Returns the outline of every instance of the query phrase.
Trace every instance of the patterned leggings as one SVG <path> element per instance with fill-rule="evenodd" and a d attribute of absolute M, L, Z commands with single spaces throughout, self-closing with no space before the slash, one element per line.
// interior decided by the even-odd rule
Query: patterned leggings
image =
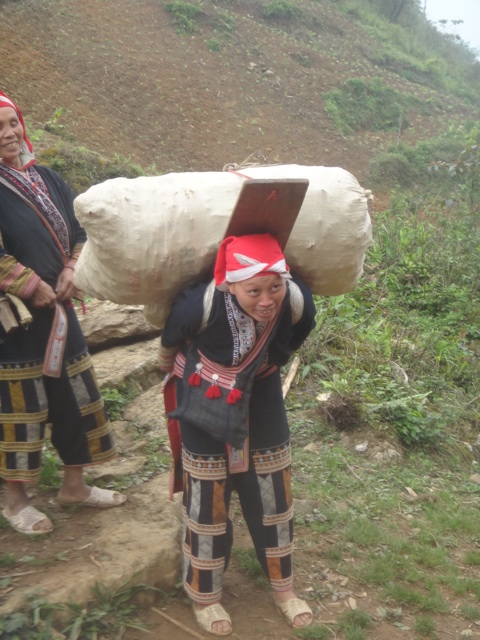
<path fill-rule="evenodd" d="M 289 441 L 275 447 L 250 450 L 249 471 L 231 474 L 228 469 L 228 459 L 220 442 L 211 441 L 212 449 L 218 453 L 199 454 L 190 452 L 183 446 L 184 489 L 183 502 L 185 523 L 184 554 L 184 584 L 186 592 L 194 602 L 206 605 L 218 602 L 222 594 L 223 574 L 229 563 L 233 538 L 233 526 L 228 514 L 232 490 L 237 490 L 243 514 L 253 541 L 258 559 L 275 592 L 292 589 L 293 503 L 291 492 L 291 457 Z"/>

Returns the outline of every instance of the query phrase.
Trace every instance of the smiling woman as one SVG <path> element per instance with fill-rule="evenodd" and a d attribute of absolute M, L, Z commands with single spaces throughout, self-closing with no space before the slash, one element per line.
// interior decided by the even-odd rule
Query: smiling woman
<path fill-rule="evenodd" d="M 0 110 L 0 157 L 4 162 L 21 169 L 22 163 L 20 156 L 23 144 L 27 147 L 26 141 L 24 144 L 24 129 L 22 124 L 16 111 L 13 107 L 5 107 Z"/>
<path fill-rule="evenodd" d="M 59 503 L 99 507 L 112 507 L 123 503 L 126 498 L 120 494 L 85 485 L 83 474 L 84 465 L 107 460 L 115 455 L 109 422 L 95 377 L 92 364 L 72 302 L 77 293 L 73 280 L 73 272 L 86 237 L 73 212 L 74 194 L 60 176 L 49 168 L 37 166 L 31 143 L 26 135 L 23 114 L 9 97 L 0 92 L 0 292 L 8 303 L 21 299 L 31 313 L 28 327 L 20 320 L 14 331 L 0 326 L 0 477 L 5 480 L 7 501 L 2 515 L 17 532 L 33 535 L 46 534 L 54 529 L 48 517 L 29 504 L 26 484 L 39 478 L 47 422 L 52 424 L 52 440 L 65 466 L 62 486 L 57 497 Z M 18 314 L 14 303 L 13 313 Z"/>
<path fill-rule="evenodd" d="M 282 393 L 280 367 L 286 363 L 292 351 L 300 347 L 315 325 L 315 308 L 311 292 L 301 281 L 292 279 L 278 240 L 269 233 L 227 237 L 218 248 L 213 282 L 184 290 L 174 304 L 161 336 L 160 367 L 173 376 L 167 382 L 164 390 L 174 462 L 173 490 L 183 490 L 185 519 L 184 560 L 184 587 L 191 600 L 198 623 L 205 631 L 220 636 L 229 635 L 233 630 L 231 618 L 221 605 L 223 574 L 229 563 L 232 544 L 232 523 L 228 515 L 232 490 L 237 491 L 258 559 L 272 587 L 276 605 L 288 623 L 296 628 L 303 628 L 313 621 L 312 611 L 293 591 L 292 555 L 293 545 L 293 503 L 291 491 L 290 436 Z"/>

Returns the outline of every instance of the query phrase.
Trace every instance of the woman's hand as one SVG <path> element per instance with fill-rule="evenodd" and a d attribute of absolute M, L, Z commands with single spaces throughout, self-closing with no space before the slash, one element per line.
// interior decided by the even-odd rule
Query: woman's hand
<path fill-rule="evenodd" d="M 54 291 L 50 285 L 44 281 L 40 281 L 29 301 L 34 308 L 54 308 L 56 303 L 56 296 Z"/>
<path fill-rule="evenodd" d="M 74 273 L 72 269 L 68 268 L 64 268 L 58 277 L 55 290 L 56 298 L 57 302 L 63 302 L 77 295 L 78 291 L 73 282 L 73 277 Z"/>
<path fill-rule="evenodd" d="M 166 385 L 172 374 L 171 372 L 168 372 L 164 378 L 161 384 L 160 392 L 163 394 L 164 394 Z"/>

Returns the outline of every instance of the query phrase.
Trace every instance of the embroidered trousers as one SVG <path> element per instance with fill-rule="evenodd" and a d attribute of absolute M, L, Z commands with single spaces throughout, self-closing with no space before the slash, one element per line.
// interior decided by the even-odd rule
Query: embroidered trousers
<path fill-rule="evenodd" d="M 278 375 L 255 382 L 251 401 L 249 470 L 241 473 L 230 473 L 224 444 L 215 440 L 193 425 L 181 421 L 184 484 L 183 503 L 185 523 L 184 552 L 184 587 L 190 598 L 197 603 L 208 605 L 221 600 L 223 575 L 229 563 L 233 541 L 233 526 L 228 514 L 232 491 L 237 490 L 243 514 L 255 548 L 257 557 L 274 590 L 278 591 L 292 589 L 293 503 L 291 491 L 291 455 L 288 429 Z M 268 413 L 269 400 L 276 401 Z M 270 418 L 259 423 L 258 418 L 266 416 Z"/>

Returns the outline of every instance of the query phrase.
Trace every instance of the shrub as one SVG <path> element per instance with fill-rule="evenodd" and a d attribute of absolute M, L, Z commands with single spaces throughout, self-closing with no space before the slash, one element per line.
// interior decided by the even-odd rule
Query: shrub
<path fill-rule="evenodd" d="M 411 164 L 405 156 L 397 152 L 387 152 L 378 156 L 371 161 L 369 169 L 369 180 L 372 188 L 389 189 L 398 186 L 408 187 L 413 184 L 415 177 L 415 171 Z"/>
<path fill-rule="evenodd" d="M 212 38 L 207 41 L 207 46 L 209 50 L 213 52 L 217 52 L 220 51 L 220 44 L 217 39 Z"/>
<path fill-rule="evenodd" d="M 285 20 L 289 20 L 300 17 L 302 13 L 301 9 L 287 0 L 273 0 L 262 9 L 262 16 L 264 19 Z"/>
<path fill-rule="evenodd" d="M 49 166 L 62 176 L 76 193 L 81 193 L 93 185 L 109 179 L 122 176 L 132 178 L 146 174 L 139 166 L 132 163 L 126 158 L 117 154 L 113 159 L 108 160 L 98 154 L 81 147 L 63 145 L 58 147 L 51 147 L 41 152 L 38 156 L 39 163 Z"/>
<path fill-rule="evenodd" d="M 102 395 L 104 399 L 106 409 L 111 420 L 117 420 L 121 418 L 123 409 L 133 400 L 133 393 L 124 386 L 118 388 L 108 388 L 102 389 Z"/>
<path fill-rule="evenodd" d="M 424 108 L 419 101 L 412 96 L 402 94 L 391 87 L 384 86 L 381 79 L 377 78 L 370 82 L 355 78 L 347 81 L 341 88 L 337 88 L 323 95 L 325 110 L 332 119 L 340 132 L 347 134 L 360 129 L 377 130 L 405 129 L 409 125 L 407 110 L 414 107 L 418 109 Z"/>
<path fill-rule="evenodd" d="M 203 13 L 202 9 L 198 6 L 188 2 L 174 1 L 175 2 L 170 2 L 165 5 L 165 10 L 168 12 L 173 14 L 175 23 L 179 31 L 191 33 L 196 31 L 195 19 L 201 14 Z"/>
<path fill-rule="evenodd" d="M 234 19 L 228 14 L 224 12 L 219 12 L 212 20 L 212 25 L 215 30 L 220 31 L 228 35 L 232 34 L 236 28 L 236 23 Z"/>

